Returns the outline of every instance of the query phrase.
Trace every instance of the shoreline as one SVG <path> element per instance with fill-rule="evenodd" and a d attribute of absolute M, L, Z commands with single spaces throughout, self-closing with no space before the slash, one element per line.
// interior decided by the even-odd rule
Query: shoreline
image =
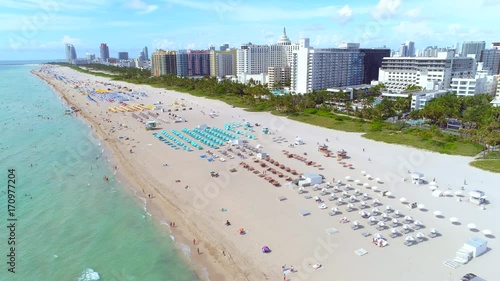
<path fill-rule="evenodd" d="M 491 223 L 500 212 L 496 203 L 500 198 L 500 192 L 494 188 L 498 178 L 490 173 L 480 172 L 468 165 L 469 157 L 444 155 L 403 146 L 383 143 L 362 138 L 359 134 L 342 132 L 309 125 L 264 113 L 250 113 L 223 103 L 177 92 L 112 80 L 81 73 L 62 67 L 48 67 L 39 74 L 59 86 L 58 91 L 83 109 L 78 115 L 94 120 L 93 129 L 98 126 L 99 139 L 107 139 L 115 157 L 120 173 L 132 180 L 129 191 L 140 201 L 137 195 L 155 194 L 155 199 L 145 199 L 155 221 L 163 230 L 170 220 L 178 226 L 172 230 L 176 240 L 190 249 L 193 259 L 191 263 L 199 265 L 196 271 L 201 278 L 205 277 L 202 267 L 207 266 L 210 280 L 279 280 L 283 278 L 282 265 L 294 265 L 295 271 L 288 276 L 289 280 L 320 280 L 335 276 L 340 279 L 356 281 L 369 280 L 406 280 L 458 278 L 466 272 L 475 272 L 487 278 L 494 275 L 490 266 L 499 255 L 493 250 L 471 264 L 452 271 L 443 266 L 443 260 L 452 258 L 458 248 L 473 235 L 483 237 L 482 230 L 500 234 L 500 228 Z M 339 220 L 343 216 L 359 221 L 371 233 L 379 232 L 356 212 L 345 211 L 345 205 L 338 208 L 342 215 L 330 216 L 328 210 L 336 204 L 324 196 L 327 209 L 321 208 L 311 199 L 306 198 L 287 186 L 284 178 L 277 178 L 282 187 L 275 188 L 243 167 L 240 161 L 257 168 L 254 172 L 266 174 L 250 153 L 246 161 L 235 155 L 237 151 L 233 145 L 234 160 L 208 162 L 200 156 L 207 148 L 190 152 L 172 149 L 152 136 L 131 112 L 111 113 L 106 109 L 119 104 L 97 94 L 90 96 L 100 101 L 95 103 L 88 100 L 85 92 L 109 88 L 127 87 L 136 93 L 127 104 L 157 104 L 160 100 L 165 111 L 143 111 L 161 122 L 158 130 L 181 130 L 207 124 L 211 127 L 222 128 L 229 122 L 255 122 L 271 129 L 272 134 L 265 134 L 255 127 L 256 140 L 249 140 L 250 145 L 263 147 L 272 158 L 300 173 L 312 172 L 325 175 L 326 180 L 350 178 L 354 188 L 367 193 L 369 205 L 376 198 L 425 223 L 424 233 L 436 227 L 445 238 L 429 239 L 417 246 L 408 248 L 402 244 L 404 237 L 388 239 L 389 247 L 373 248 L 370 237 L 364 237 Z M 427 185 L 417 187 L 407 180 L 409 170 L 424 173 L 427 179 L 437 178 L 440 187 L 451 194 L 442 198 L 433 197 Z M 486 209 L 481 209 L 453 194 L 467 191 L 477 189 L 486 191 L 491 202 Z M 316 145 L 325 140 L 333 152 L 343 148 L 349 151 L 347 162 L 354 165 L 354 170 L 341 165 L 335 157 L 324 157 Z M 287 149 L 319 164 L 311 166 L 283 154 Z M 412 210 L 397 199 L 404 196 L 408 201 L 421 203 L 427 208 Z M 392 264 L 401 270 L 391 271 L 360 271 L 355 268 L 379 268 Z M 361 247 L 371 252 L 362 258 L 352 252 Z M 190 122 L 174 122 L 166 109 Z M 298 135 L 304 139 L 304 145 L 289 146 Z M 494 250 L 499 241 L 490 235 L 488 246 Z M 474 234 L 465 226 L 470 222 L 481 228 Z M 455 216 L 460 218 L 463 224 L 451 224 L 447 219 Z M 269 245 L 273 254 L 261 254 L 262 245 Z M 445 219 L 436 218 L 432 213 L 436 210 L 442 211 Z M 304 210 L 313 211 L 306 218 L 297 215 Z M 323 270 L 316 270 L 311 266 L 319 261 L 323 266 Z M 334 236 L 324 231 L 333 227 L 339 231 Z M 374 176 L 371 180 L 361 176 L 363 170 Z M 381 191 L 390 191 L 394 195 L 382 198 Z M 245 228 L 246 236 L 236 233 L 236 228 Z M 220 174 L 219 178 L 210 177 L 212 170 Z M 382 235 L 389 236 L 391 228 L 386 228 Z M 227 219 L 233 223 L 231 227 L 223 226 Z M 195 238 L 200 244 L 192 246 L 191 238 Z M 204 254 L 195 255 L 198 245 Z M 311 195 L 326 196 L 312 191 L 307 190 Z M 468 185 L 459 189 L 466 178 Z M 375 177 L 383 178 L 382 182 L 374 181 Z M 286 200 L 275 200 L 285 196 Z"/>
<path fill-rule="evenodd" d="M 161 185 L 160 183 L 151 182 L 151 180 L 144 177 L 137 176 L 138 172 L 129 162 L 122 150 L 121 152 L 115 140 L 109 140 L 106 134 L 95 120 L 83 111 L 77 104 L 72 102 L 66 95 L 61 87 L 38 73 L 37 69 L 30 72 L 50 86 L 53 90 L 62 100 L 65 105 L 74 107 L 80 110 L 74 116 L 87 124 L 91 133 L 96 139 L 101 141 L 102 147 L 110 152 L 111 159 L 109 159 L 108 164 L 111 168 L 117 166 L 118 168 L 115 176 L 115 180 L 124 187 L 126 192 L 130 194 L 135 201 L 142 207 L 147 206 L 145 212 L 153 218 L 153 222 L 159 230 L 164 232 L 166 227 L 169 235 L 164 238 L 173 240 L 171 236 L 175 237 L 173 244 L 175 250 L 180 258 L 184 260 L 196 273 L 201 280 L 208 280 L 206 270 L 208 270 L 208 276 L 209 280 L 247 280 L 249 279 L 243 278 L 239 268 L 233 263 L 223 260 L 219 256 L 211 254 L 216 251 L 222 252 L 214 242 L 203 239 L 203 246 L 212 251 L 202 251 L 210 254 L 209 258 L 197 256 L 193 251 L 189 257 L 181 249 L 181 245 L 190 245 L 191 237 L 203 237 L 202 233 L 191 226 L 193 224 L 182 214 L 183 212 L 172 201 L 164 196 L 155 186 Z M 176 227 L 172 228 L 164 224 L 165 220 L 176 222 Z M 147 198 L 147 194 L 160 194 L 152 199 Z M 140 196 L 141 189 L 145 191 L 144 197 Z"/>

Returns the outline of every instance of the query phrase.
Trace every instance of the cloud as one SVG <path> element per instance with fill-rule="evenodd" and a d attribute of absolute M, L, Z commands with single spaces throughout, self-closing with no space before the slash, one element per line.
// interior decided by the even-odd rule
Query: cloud
<path fill-rule="evenodd" d="M 153 47 L 154 51 L 156 49 L 171 50 L 175 48 L 176 44 L 176 43 L 167 39 L 157 39 L 153 40 Z"/>
<path fill-rule="evenodd" d="M 345 5 L 345 6 L 338 10 L 337 15 L 333 18 L 331 19 L 338 23 L 343 24 L 344 24 L 350 21 L 352 18 L 353 11 L 352 10 L 349 6 L 350 5 Z"/>
<path fill-rule="evenodd" d="M 405 18 L 406 17 L 411 18 L 416 18 L 420 16 L 421 15 L 421 11 L 420 8 L 416 8 L 408 10 L 404 13 Z"/>
<path fill-rule="evenodd" d="M 295 9 L 290 6 L 286 8 L 269 5 L 250 5 L 244 4 L 240 1 L 223 1 L 207 2 L 188 0 L 166 0 L 166 2 L 175 6 L 179 6 L 212 12 L 222 20 L 232 20 L 258 22 L 266 21 L 289 20 L 294 20 L 320 18 L 330 18 L 335 15 L 338 15 L 339 7 L 337 6 L 327 6 L 316 8 L 307 8 L 299 7 Z"/>
<path fill-rule="evenodd" d="M 196 45 L 195 43 L 189 43 L 186 45 L 186 49 L 190 50 L 195 49 Z"/>
<path fill-rule="evenodd" d="M 159 7 L 156 5 L 150 5 L 141 0 L 129 0 L 129 1 L 125 3 L 125 6 L 131 9 L 138 10 L 138 13 L 141 14 L 146 14 L 154 11 Z"/>
<path fill-rule="evenodd" d="M 65 43 L 76 45 L 80 43 L 81 41 L 81 39 L 79 38 L 74 38 L 67 35 L 64 35 L 61 41 L 62 43 L 67 44 Z"/>
<path fill-rule="evenodd" d="M 320 31 L 325 29 L 325 26 L 322 24 L 315 24 L 308 26 L 304 28 L 304 31 Z"/>
<path fill-rule="evenodd" d="M 380 0 L 376 7 L 375 8 L 372 13 L 372 16 L 377 19 L 379 19 L 391 17 L 395 16 L 396 11 L 401 5 L 401 0 Z"/>

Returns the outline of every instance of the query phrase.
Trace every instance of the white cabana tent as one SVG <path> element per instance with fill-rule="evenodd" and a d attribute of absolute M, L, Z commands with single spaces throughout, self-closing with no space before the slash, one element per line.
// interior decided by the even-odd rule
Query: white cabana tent
<path fill-rule="evenodd" d="M 208 127 L 209 126 L 205 124 L 201 124 L 197 126 L 198 129 L 203 130 L 207 129 Z"/>
<path fill-rule="evenodd" d="M 485 193 L 481 191 L 477 190 L 472 190 L 474 191 L 469 192 L 469 201 L 472 203 L 477 204 L 479 205 L 484 203 L 486 199 Z"/>
<path fill-rule="evenodd" d="M 268 155 L 268 154 L 264 152 L 261 152 L 257 154 L 257 158 L 260 159 L 264 159 L 269 156 Z"/>
<path fill-rule="evenodd" d="M 432 194 L 434 197 L 441 197 L 443 196 L 443 192 L 441 190 L 437 190 L 437 189 L 433 191 Z"/>
<path fill-rule="evenodd" d="M 309 183 L 310 185 L 321 184 L 323 179 L 319 174 L 311 173 L 304 173 L 302 177 L 305 183 Z"/>
<path fill-rule="evenodd" d="M 237 139 L 232 139 L 234 140 L 230 140 L 229 143 L 230 145 L 234 146 L 236 146 L 234 145 L 239 146 L 244 144 L 243 140 Z"/>
<path fill-rule="evenodd" d="M 411 174 L 412 182 L 413 184 L 417 184 L 417 185 L 425 183 L 424 182 L 424 174 L 417 172 L 415 172 Z"/>
<path fill-rule="evenodd" d="M 304 144 L 303 140 L 299 137 L 297 136 L 295 139 L 295 143 L 296 145 L 300 145 Z"/>
<path fill-rule="evenodd" d="M 479 256 L 487 251 L 487 241 L 478 237 L 475 237 L 470 239 L 465 243 L 464 244 L 463 249 L 465 249 L 473 253 L 471 254 L 474 258 Z"/>

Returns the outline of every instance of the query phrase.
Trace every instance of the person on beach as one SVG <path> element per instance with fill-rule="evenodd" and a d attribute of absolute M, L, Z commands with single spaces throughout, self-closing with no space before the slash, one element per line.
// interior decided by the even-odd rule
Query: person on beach
<path fill-rule="evenodd" d="M 193 239 L 193 245 L 196 245 L 196 241 L 197 240 Z"/>
<path fill-rule="evenodd" d="M 198 246 L 197 251 L 197 253 L 200 254 L 200 250 Z"/>

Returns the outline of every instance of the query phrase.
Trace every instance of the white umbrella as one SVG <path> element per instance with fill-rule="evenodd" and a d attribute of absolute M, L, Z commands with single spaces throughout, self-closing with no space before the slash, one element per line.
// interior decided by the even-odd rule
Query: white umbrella
<path fill-rule="evenodd" d="M 431 233 L 436 234 L 438 233 L 437 229 L 433 228 L 430 230 Z"/>
<path fill-rule="evenodd" d="M 404 224 L 403 227 L 405 229 L 409 229 L 409 225 L 408 224 Z"/>
<path fill-rule="evenodd" d="M 435 186 L 430 186 L 431 191 L 433 191 L 437 189 L 439 187 Z"/>
<path fill-rule="evenodd" d="M 361 174 L 366 175 L 366 171 L 361 171 Z"/>
<path fill-rule="evenodd" d="M 360 192 L 360 190 L 359 189 L 355 189 L 354 192 L 355 194 L 359 194 Z"/>
<path fill-rule="evenodd" d="M 348 204 L 347 207 L 349 208 L 353 208 L 355 206 L 352 204 Z"/>
<path fill-rule="evenodd" d="M 329 186 L 327 187 L 331 186 L 331 183 L 330 182 L 326 182 L 326 186 Z"/>
<path fill-rule="evenodd" d="M 438 210 L 437 210 L 432 213 L 436 216 L 441 216 L 442 214 L 442 212 Z"/>
<path fill-rule="evenodd" d="M 374 234 L 374 237 L 378 239 L 382 239 L 383 238 L 382 234 L 378 233 Z"/>
<path fill-rule="evenodd" d="M 395 224 L 398 224 L 399 220 L 398 222 L 398 219 L 394 219 L 391 221 Z"/>
<path fill-rule="evenodd" d="M 314 187 L 317 188 L 319 187 L 319 184 L 315 184 Z"/>
<path fill-rule="evenodd" d="M 397 215 L 400 215 L 401 214 L 400 210 L 396 210 L 394 213 Z"/>
<path fill-rule="evenodd" d="M 416 234 L 416 237 L 421 238 L 425 238 L 426 235 L 422 232 L 420 232 Z"/>
<path fill-rule="evenodd" d="M 470 223 L 466 225 L 468 226 L 467 227 L 470 229 L 476 229 L 476 225 L 474 223 Z"/>
<path fill-rule="evenodd" d="M 362 201 L 360 202 L 361 206 L 365 206 L 366 204 L 366 202 L 364 201 Z"/>
<path fill-rule="evenodd" d="M 380 204 L 380 200 L 376 199 L 374 201 L 373 199 L 373 204 L 378 205 L 376 204 Z"/>
<path fill-rule="evenodd" d="M 372 178 L 372 176 L 368 174 L 367 173 L 366 177 L 371 180 Z"/>
<path fill-rule="evenodd" d="M 407 221 L 411 221 L 412 219 L 412 217 L 407 215 L 406 217 L 405 215 L 404 219 Z"/>
<path fill-rule="evenodd" d="M 377 226 L 383 226 L 381 227 L 385 226 L 385 223 L 383 221 L 379 221 L 377 224 L 379 225 Z"/>
<path fill-rule="evenodd" d="M 338 200 L 339 202 L 343 202 L 343 198 L 341 197 L 339 197 Z"/>
<path fill-rule="evenodd" d="M 420 209 L 424 209 L 425 207 L 425 205 L 423 204 L 418 204 L 418 208 Z"/>
<path fill-rule="evenodd" d="M 488 235 L 492 235 L 492 231 L 488 229 L 486 229 L 482 231 L 483 234 Z"/>
<path fill-rule="evenodd" d="M 344 195 L 342 196 L 346 196 L 346 197 L 350 194 L 346 191 L 345 190 L 342 194 Z"/>
<path fill-rule="evenodd" d="M 392 194 L 392 193 L 388 191 L 384 194 L 386 194 L 386 196 L 391 196 Z"/>
<path fill-rule="evenodd" d="M 338 208 L 334 207 L 331 209 L 333 212 L 337 212 L 338 210 Z"/>
<path fill-rule="evenodd" d="M 399 232 L 399 230 L 395 228 L 392 228 L 391 231 L 391 233 L 396 234 L 400 233 Z"/>
<path fill-rule="evenodd" d="M 369 187 L 371 185 L 368 183 L 364 183 L 363 186 L 365 187 Z"/>
<path fill-rule="evenodd" d="M 350 180 L 352 178 L 350 176 L 346 176 L 345 178 L 346 180 Z"/>
<path fill-rule="evenodd" d="M 407 199 L 403 197 L 399 199 L 402 203 L 404 203 L 408 200 Z"/>
<path fill-rule="evenodd" d="M 434 181 L 433 181 L 429 184 L 434 186 L 438 184 Z"/>
<path fill-rule="evenodd" d="M 353 221 L 353 223 L 352 221 L 353 225 L 358 226 L 360 223 L 357 221 Z"/>
<path fill-rule="evenodd" d="M 458 222 L 460 220 L 456 217 L 452 217 L 448 220 L 453 223 L 455 222 Z"/>
<path fill-rule="evenodd" d="M 412 236 L 408 236 L 404 239 L 407 241 L 412 242 L 416 240 L 412 237 Z"/>
<path fill-rule="evenodd" d="M 327 192 L 327 189 L 326 188 L 322 188 L 322 192 Z"/>
<path fill-rule="evenodd" d="M 349 184 L 347 184 L 345 185 L 346 189 L 351 187 L 351 185 Z"/>
<path fill-rule="evenodd" d="M 380 183 L 382 183 L 382 180 L 380 178 L 376 178 L 375 180 Z"/>
<path fill-rule="evenodd" d="M 372 222 L 376 221 L 376 218 L 375 217 L 371 217 L 368 219 Z"/>
<path fill-rule="evenodd" d="M 422 226 L 423 224 L 420 220 L 416 220 L 414 223 L 415 225 L 419 225 Z"/>
<path fill-rule="evenodd" d="M 379 190 L 378 189 L 378 187 L 376 186 L 372 186 L 372 188 L 371 189 L 375 191 Z"/>
<path fill-rule="evenodd" d="M 387 209 L 388 211 L 392 210 L 392 207 L 389 205 L 387 205 L 386 207 L 386 211 Z"/>
<path fill-rule="evenodd" d="M 455 191 L 455 195 L 462 195 L 462 191 Z"/>
<path fill-rule="evenodd" d="M 354 183 L 359 184 L 362 182 L 358 179 L 354 181 Z"/>
<path fill-rule="evenodd" d="M 388 217 L 389 216 L 385 213 L 383 213 L 382 216 L 382 218 L 387 219 Z"/>
<path fill-rule="evenodd" d="M 373 208 L 372 211 L 372 213 L 379 213 L 379 209 L 377 208 Z"/>

